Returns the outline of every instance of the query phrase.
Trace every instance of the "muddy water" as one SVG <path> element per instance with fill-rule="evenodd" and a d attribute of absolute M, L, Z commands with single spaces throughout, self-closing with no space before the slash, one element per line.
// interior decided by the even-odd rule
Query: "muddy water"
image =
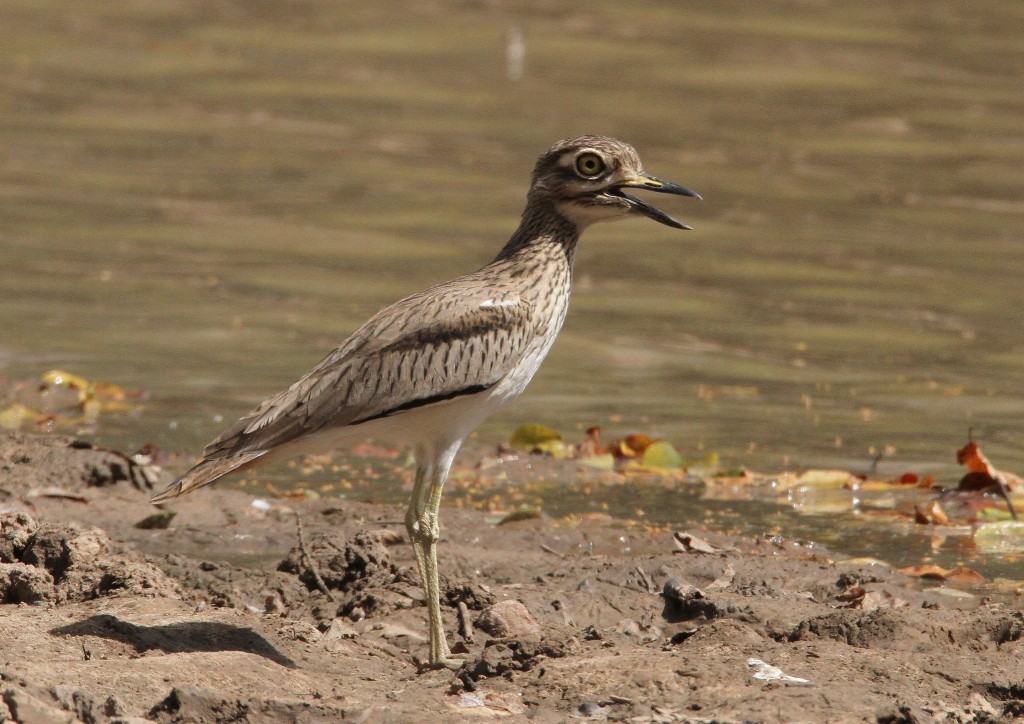
<path fill-rule="evenodd" d="M 139 416 L 105 419 L 94 437 L 128 450 L 149 441 L 171 450 L 196 450 L 232 419 L 303 372 L 380 305 L 486 263 L 516 224 L 534 157 L 558 138 L 589 132 L 620 136 L 636 145 L 651 172 L 701 191 L 705 202 L 657 197 L 659 205 L 696 228 L 686 234 L 637 219 L 588 231 L 578 258 L 576 298 L 562 337 L 528 393 L 480 429 L 479 445 L 500 442 L 520 421 L 541 420 L 571 436 L 595 423 L 612 435 L 638 430 L 665 436 L 691 456 L 716 451 L 726 464 L 769 470 L 815 466 L 865 467 L 883 449 L 882 472 L 924 471 L 951 483 L 960 475 L 952 455 L 971 427 L 991 459 L 1007 469 L 1024 471 L 1021 319 L 1024 213 L 1024 41 L 1021 3 L 698 3 L 430 3 L 239 2 L 63 3 L 47 12 L 31 1 L 1 0 L 0 26 L 17 29 L 0 46 L 0 372 L 11 379 L 56 367 L 151 392 Z"/>

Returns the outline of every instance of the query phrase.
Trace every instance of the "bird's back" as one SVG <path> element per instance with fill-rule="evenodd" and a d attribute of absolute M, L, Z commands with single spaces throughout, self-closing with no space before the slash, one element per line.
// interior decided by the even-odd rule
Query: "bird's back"
<path fill-rule="evenodd" d="M 353 427 L 472 396 L 490 399 L 487 412 L 521 394 L 557 336 L 568 306 L 572 259 L 554 245 L 545 253 L 500 259 L 476 272 L 414 294 L 378 312 L 301 379 L 242 418 L 206 448 L 204 458 L 210 460 L 271 449 L 310 434 L 332 428 Z"/>

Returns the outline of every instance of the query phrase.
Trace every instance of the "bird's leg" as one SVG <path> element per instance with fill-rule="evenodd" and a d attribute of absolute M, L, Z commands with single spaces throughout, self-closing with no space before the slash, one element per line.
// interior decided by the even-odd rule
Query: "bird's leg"
<path fill-rule="evenodd" d="M 424 495 L 426 479 L 430 467 L 424 451 L 418 449 L 416 455 L 418 463 L 412 496 L 405 517 L 405 523 L 416 560 L 417 569 L 420 576 L 421 583 L 426 589 L 427 575 L 426 559 L 421 537 L 418 532 L 421 527 L 420 521 L 425 507 Z"/>
<path fill-rule="evenodd" d="M 462 665 L 462 660 L 452 656 L 444 632 L 440 604 L 440 589 L 436 550 L 440 532 L 438 511 L 444 484 L 458 445 L 433 451 L 419 449 L 420 459 L 424 461 L 418 470 L 412 498 L 406 517 L 406 525 L 409 532 L 426 596 L 430 650 L 428 663 L 433 667 L 445 667 L 455 669 Z"/>

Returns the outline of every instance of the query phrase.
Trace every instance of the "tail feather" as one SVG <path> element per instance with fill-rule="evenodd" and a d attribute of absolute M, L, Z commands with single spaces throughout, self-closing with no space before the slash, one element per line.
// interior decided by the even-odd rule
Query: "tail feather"
<path fill-rule="evenodd" d="M 241 469 L 268 452 L 262 450 L 242 453 L 228 457 L 201 461 L 164 490 L 152 498 L 150 502 L 154 504 L 163 503 L 171 499 L 187 494 L 196 489 L 214 482 L 226 474 Z"/>

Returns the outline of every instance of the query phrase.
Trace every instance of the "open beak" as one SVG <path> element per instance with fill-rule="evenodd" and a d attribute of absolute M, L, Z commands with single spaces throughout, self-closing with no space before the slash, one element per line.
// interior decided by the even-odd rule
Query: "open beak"
<path fill-rule="evenodd" d="M 657 192 L 692 197 L 698 199 L 702 198 L 699 194 L 691 190 L 673 183 L 665 181 L 649 175 L 644 174 L 633 180 L 625 182 L 610 190 L 610 192 L 624 199 L 631 204 L 634 210 L 658 222 L 671 227 L 681 229 L 689 230 L 693 228 L 676 220 L 649 204 L 636 197 L 624 192 L 623 188 L 630 188 L 645 189 Z"/>

